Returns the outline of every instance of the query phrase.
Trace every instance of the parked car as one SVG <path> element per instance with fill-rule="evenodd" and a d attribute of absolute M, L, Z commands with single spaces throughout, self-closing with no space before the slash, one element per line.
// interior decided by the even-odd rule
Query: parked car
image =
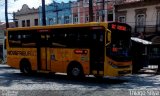
<path fill-rule="evenodd" d="M 132 53 L 133 69 L 133 73 L 137 73 L 138 71 L 144 67 L 147 67 L 149 65 L 159 65 L 160 63 L 160 44 L 155 44 L 152 42 L 141 39 L 134 37 L 131 38 L 132 44 Z"/>

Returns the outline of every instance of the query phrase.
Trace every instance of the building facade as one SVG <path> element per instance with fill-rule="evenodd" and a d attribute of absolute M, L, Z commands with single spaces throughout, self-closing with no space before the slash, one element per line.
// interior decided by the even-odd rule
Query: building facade
<path fill-rule="evenodd" d="M 93 0 L 93 20 L 94 22 L 107 21 L 114 21 L 114 7 L 113 7 L 115 3 L 115 0 L 104 0 L 104 6 L 103 4 L 103 0 Z M 89 22 L 89 0 L 78 0 L 80 1 L 73 2 L 72 5 L 72 15 L 73 23 L 84 23 Z"/>
<path fill-rule="evenodd" d="M 39 22 L 38 9 L 32 8 L 32 9 L 28 7 L 29 6 L 25 4 L 21 7 L 23 8 L 14 13 L 14 19 L 13 17 L 16 27 L 27 27 L 40 25 L 39 24 L 38 20 Z"/>
<path fill-rule="evenodd" d="M 72 22 L 71 11 L 71 4 L 70 2 L 66 3 L 62 2 L 60 3 L 56 3 L 58 2 L 52 1 L 54 2 L 48 5 L 47 4 L 45 8 L 46 12 L 46 25 L 61 24 L 67 24 Z M 39 18 L 40 18 L 39 20 L 41 26 L 42 24 L 42 7 L 39 7 Z"/>
<path fill-rule="evenodd" d="M 132 26 L 132 28 L 133 36 L 137 34 L 138 33 L 143 33 L 146 39 L 156 42 L 160 42 L 160 38 L 159 36 L 160 32 L 160 1 L 158 0 L 144 0 L 142 1 L 141 1 L 129 3 L 118 5 L 115 6 L 116 10 L 116 20 L 123 23 L 127 23 Z M 159 38 L 159 41 L 158 39 Z"/>

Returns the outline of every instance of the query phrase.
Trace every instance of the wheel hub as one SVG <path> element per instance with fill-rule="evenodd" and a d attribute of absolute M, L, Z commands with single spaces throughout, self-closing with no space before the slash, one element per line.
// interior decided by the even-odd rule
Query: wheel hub
<path fill-rule="evenodd" d="M 73 68 L 72 72 L 73 76 L 78 76 L 80 72 L 80 69 L 78 68 Z"/>

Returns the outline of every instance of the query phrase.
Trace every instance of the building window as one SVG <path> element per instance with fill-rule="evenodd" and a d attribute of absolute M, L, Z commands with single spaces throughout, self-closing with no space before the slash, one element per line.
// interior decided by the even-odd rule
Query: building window
<path fill-rule="evenodd" d="M 48 21 L 50 26 L 51 25 L 53 24 L 53 18 L 49 18 Z"/>
<path fill-rule="evenodd" d="M 108 11 L 108 16 L 107 20 L 109 21 L 113 21 L 113 11 Z"/>
<path fill-rule="evenodd" d="M 38 19 L 34 19 L 34 25 L 37 26 L 38 26 Z"/>
<path fill-rule="evenodd" d="M 73 23 L 78 23 L 78 16 L 77 15 L 73 17 Z"/>
<path fill-rule="evenodd" d="M 100 22 L 100 17 L 98 13 L 96 16 L 96 22 Z"/>
<path fill-rule="evenodd" d="M 96 0 L 96 2 L 100 2 L 102 0 Z"/>
<path fill-rule="evenodd" d="M 135 10 L 136 16 L 135 14 L 136 19 L 135 17 L 136 22 L 135 20 L 136 23 L 136 26 L 139 27 L 144 27 L 145 25 L 146 20 L 145 20 L 147 15 L 146 14 L 147 8 L 143 8 L 141 9 L 137 9 Z"/>
<path fill-rule="evenodd" d="M 61 24 L 61 17 L 58 17 L 58 21 L 57 24 Z"/>
<path fill-rule="evenodd" d="M 31 26 L 30 25 L 30 20 L 25 21 L 27 22 L 27 27 Z"/>
<path fill-rule="evenodd" d="M 25 20 L 22 20 L 22 27 L 25 27 Z"/>
<path fill-rule="evenodd" d="M 119 16 L 118 19 L 118 21 L 122 23 L 126 23 L 126 17 L 124 16 Z"/>
<path fill-rule="evenodd" d="M 137 14 L 136 19 L 136 25 L 138 26 L 142 26 L 142 28 L 145 24 L 145 14 Z"/>
<path fill-rule="evenodd" d="M 18 27 L 18 21 L 15 21 L 15 26 Z"/>
<path fill-rule="evenodd" d="M 85 22 L 89 22 L 89 15 L 88 15 L 86 16 L 85 17 Z"/>
<path fill-rule="evenodd" d="M 57 20 L 56 18 L 53 18 L 53 23 L 56 24 Z"/>
<path fill-rule="evenodd" d="M 96 22 L 96 14 L 94 12 L 93 17 L 93 21 Z"/>
<path fill-rule="evenodd" d="M 126 23 L 127 22 L 126 19 L 127 15 L 127 11 L 117 11 L 115 14 L 115 20 L 121 22 Z M 113 11 L 112 12 L 113 14 Z"/>
<path fill-rule="evenodd" d="M 84 3 L 89 3 L 89 0 L 84 0 Z"/>
<path fill-rule="evenodd" d="M 68 24 L 69 22 L 69 16 L 64 16 L 64 24 Z"/>

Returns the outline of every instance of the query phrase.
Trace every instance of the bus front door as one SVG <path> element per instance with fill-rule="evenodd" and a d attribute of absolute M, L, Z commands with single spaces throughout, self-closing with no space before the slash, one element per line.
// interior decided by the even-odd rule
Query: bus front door
<path fill-rule="evenodd" d="M 91 63 L 90 70 L 91 68 L 91 73 L 95 75 L 96 76 L 102 76 L 104 73 L 104 33 L 95 31 L 93 34 L 93 42 L 92 40 L 90 51 L 91 49 L 90 53 Z"/>
<path fill-rule="evenodd" d="M 49 44 L 50 46 L 49 41 L 50 43 L 49 39 L 50 41 L 50 37 L 49 33 L 40 33 L 40 41 L 38 45 L 39 45 L 37 50 L 38 52 L 37 56 L 38 54 L 38 70 L 49 71 L 51 70 L 51 64 L 50 55 L 50 51 Z"/>

